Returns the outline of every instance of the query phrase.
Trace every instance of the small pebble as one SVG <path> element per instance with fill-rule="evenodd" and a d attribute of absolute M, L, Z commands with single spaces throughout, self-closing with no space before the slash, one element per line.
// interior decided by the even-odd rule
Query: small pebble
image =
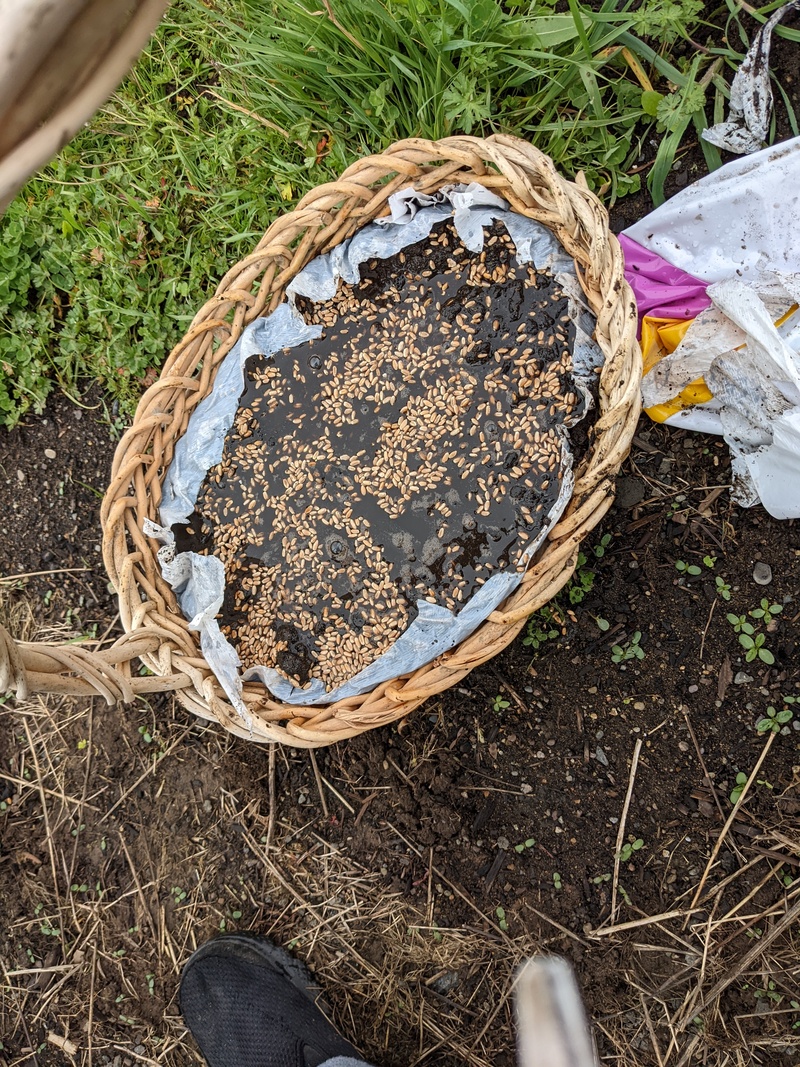
<path fill-rule="evenodd" d="M 26 480 L 26 475 L 21 469 L 17 469 L 17 479 L 20 484 L 24 484 Z"/>
<path fill-rule="evenodd" d="M 749 675 L 742 671 L 738 671 L 734 677 L 734 684 L 739 685 L 749 684 L 754 681 L 753 677 Z"/>
<path fill-rule="evenodd" d="M 605 767 L 609 767 L 609 762 L 607 757 L 603 749 L 598 745 L 595 751 L 595 758 Z"/>
<path fill-rule="evenodd" d="M 755 564 L 753 572 L 753 578 L 757 585 L 765 586 L 771 583 L 772 579 L 772 568 L 767 564 L 760 561 Z"/>
<path fill-rule="evenodd" d="M 55 450 L 50 448 L 46 448 L 44 452 L 45 457 L 52 460 L 56 458 L 57 454 Z"/>

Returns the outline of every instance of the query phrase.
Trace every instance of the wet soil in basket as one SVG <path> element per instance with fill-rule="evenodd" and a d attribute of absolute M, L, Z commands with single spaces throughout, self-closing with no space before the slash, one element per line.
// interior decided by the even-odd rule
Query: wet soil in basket
<path fill-rule="evenodd" d="M 634 753 L 640 754 L 623 836 L 633 847 L 618 874 L 630 904 L 621 903 L 617 922 L 662 913 L 697 885 L 722 826 L 738 771 L 750 773 L 764 746 L 755 721 L 786 695 L 800 695 L 800 537 L 797 524 L 773 521 L 759 506 L 745 511 L 730 502 L 728 449 L 715 440 L 643 421 L 619 480 L 616 504 L 586 542 L 580 604 L 562 596 L 558 613 L 538 627 L 546 638 L 537 651 L 521 636 L 504 652 L 407 720 L 316 753 L 325 807 L 307 753 L 281 749 L 276 762 L 277 818 L 274 831 L 295 871 L 308 867 L 316 851 L 333 845 L 430 917 L 431 925 L 479 930 L 488 943 L 527 931 L 574 962 L 590 1015 L 601 1020 L 617 1011 L 633 980 L 653 980 L 636 970 L 633 939 L 588 940 L 585 934 L 609 919 L 611 876 Z M 121 1065 L 142 1056 L 186 1064 L 175 995 L 177 970 L 192 948 L 222 927 L 262 930 L 288 944 L 305 913 L 282 887 L 269 881 L 249 843 L 268 832 L 269 752 L 204 725 L 166 697 L 125 708 L 67 701 L 20 711 L 8 700 L 0 713 L 0 960 L 26 995 L 0 1000 L 0 1062 L 48 1065 L 74 1062 L 46 1037 L 67 1033 L 84 1051 L 91 1031 L 96 1063 Z M 107 483 L 113 446 L 99 406 L 78 409 L 62 398 L 12 432 L 0 434 L 0 573 L 29 576 L 4 585 L 6 608 L 31 604 L 37 623 L 102 638 L 118 624 L 99 555 L 98 496 Z M 797 836 L 800 732 L 790 726 L 774 742 L 744 810 L 718 855 L 717 881 L 783 833 Z M 412 1030 L 376 1035 L 372 1009 L 335 987 L 330 993 L 344 1027 L 381 1064 L 414 1062 L 419 1046 Z M 469 996 L 479 977 L 467 966 L 442 983 L 433 970 L 407 979 L 421 1004 L 460 1011 L 465 1040 L 471 1035 Z M 764 636 L 776 663 L 749 662 L 725 613 L 748 614 L 764 597 L 784 607 Z M 726 993 L 725 1011 L 742 1014 L 742 1037 L 760 1038 L 766 1024 L 740 982 Z M 643 657 L 614 663 L 612 648 L 629 646 L 637 632 Z M 678 972 L 682 959 L 663 951 L 656 960 L 661 979 Z M 505 1008 L 495 1021 L 507 1043 L 493 1062 L 512 1063 Z M 76 942 L 92 965 L 60 971 Z M 761 893 L 759 908 L 782 898 L 777 876 Z M 770 585 L 754 583 L 755 563 L 770 565 Z M 764 875 L 758 866 L 740 882 L 740 894 Z M 297 949 L 313 963 L 321 958 L 312 940 Z M 456 1062 L 440 1048 L 426 1062 Z M 646 1041 L 638 1063 L 656 1063 Z M 784 874 L 799 873 L 789 848 Z M 774 1048 L 764 1063 L 789 1062 Z M 614 1052 L 601 1032 L 600 1053 Z M 368 935 L 358 949 L 369 958 Z"/>

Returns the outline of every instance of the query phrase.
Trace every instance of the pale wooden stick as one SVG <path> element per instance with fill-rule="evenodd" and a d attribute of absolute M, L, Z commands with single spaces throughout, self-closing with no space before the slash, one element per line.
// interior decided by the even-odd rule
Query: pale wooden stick
<path fill-rule="evenodd" d="M 776 735 L 774 732 L 770 732 L 768 739 L 756 764 L 741 792 L 721 831 L 690 905 L 690 910 L 695 908 L 720 849 L 735 818 L 770 749 Z"/>
<path fill-rule="evenodd" d="M 638 737 L 634 750 L 629 778 L 628 788 L 622 811 L 617 838 L 612 887 L 612 898 L 610 920 L 613 925 L 617 909 L 617 896 L 620 861 L 620 857 L 624 842 L 624 836 L 628 812 L 633 790 L 640 752 L 642 745 L 642 739 Z"/>
<path fill-rule="evenodd" d="M 564 960 L 556 957 L 539 957 L 527 961 L 518 973 L 516 980 L 517 1039 L 519 1067 L 596 1067 L 597 1061 L 580 995 L 572 970 Z"/>

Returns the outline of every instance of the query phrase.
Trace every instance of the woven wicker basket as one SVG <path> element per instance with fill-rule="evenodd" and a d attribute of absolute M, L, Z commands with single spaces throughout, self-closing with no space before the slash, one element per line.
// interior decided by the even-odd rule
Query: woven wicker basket
<path fill-rule="evenodd" d="M 574 573 L 580 542 L 606 512 L 613 499 L 614 477 L 627 454 L 639 414 L 640 355 L 636 339 L 636 307 L 624 277 L 620 247 L 608 228 L 606 211 L 585 185 L 560 178 L 550 159 L 524 141 L 499 135 L 484 140 L 460 136 L 439 141 L 407 140 L 352 165 L 336 182 L 316 188 L 290 213 L 274 222 L 254 251 L 229 271 L 167 360 L 159 380 L 143 395 L 132 425 L 118 445 L 101 515 L 105 567 L 118 593 L 124 636 L 103 652 L 14 641 L 0 627 L 0 689 L 104 696 L 109 702 L 130 700 L 140 693 L 173 691 L 188 710 L 256 742 L 280 741 L 296 747 L 324 746 L 404 717 L 431 696 L 445 690 L 512 642 L 530 614 L 553 596 Z M 250 732 L 226 699 L 158 568 L 155 545 L 141 533 L 145 517 L 157 520 L 163 475 L 193 410 L 211 388 L 217 367 L 249 322 L 280 304 L 287 284 L 312 257 L 327 251 L 387 210 L 387 197 L 409 184 L 426 193 L 453 182 L 478 182 L 504 197 L 515 210 L 548 225 L 574 260 L 589 303 L 597 319 L 596 337 L 606 357 L 600 381 L 600 404 L 588 451 L 576 472 L 574 498 L 529 568 L 520 587 L 468 640 L 412 674 L 383 684 L 370 693 L 321 707 L 288 706 L 271 699 L 261 684 L 246 683 L 243 697 L 254 721 Z M 153 674 L 141 678 L 132 662 L 138 657 Z"/>

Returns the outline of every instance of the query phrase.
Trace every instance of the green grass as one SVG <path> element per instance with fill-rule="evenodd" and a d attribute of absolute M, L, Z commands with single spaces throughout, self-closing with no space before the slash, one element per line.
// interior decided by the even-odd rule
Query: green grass
<path fill-rule="evenodd" d="M 406 137 L 508 131 L 532 138 L 568 175 L 583 171 L 590 185 L 614 198 L 639 187 L 639 176 L 627 174 L 652 117 L 643 104 L 643 92 L 652 92 L 647 76 L 632 55 L 638 46 L 648 51 L 640 35 L 654 34 L 662 73 L 674 79 L 675 92 L 664 89 L 662 111 L 691 116 L 704 104 L 690 73 L 683 73 L 664 58 L 663 51 L 696 25 L 704 5 L 698 0 L 662 4 L 660 0 L 645 0 L 635 12 L 631 0 L 605 0 L 594 10 L 578 0 L 569 0 L 568 11 L 556 13 L 548 2 L 508 4 L 510 15 L 497 0 L 286 0 L 278 4 L 241 0 L 241 18 L 221 20 L 221 33 L 229 42 L 227 88 L 233 99 L 281 125 L 292 136 L 311 143 L 321 133 L 331 134 L 335 144 L 346 143 L 351 156 Z M 680 125 L 673 116 L 667 129 Z"/>
<path fill-rule="evenodd" d="M 705 24 L 701 0 L 624 0 L 569 1 L 555 12 L 552 0 L 307 0 L 176 0 L 154 41 L 118 94 L 56 160 L 31 180 L 0 222 L 0 424 L 11 426 L 28 412 L 39 412 L 54 386 L 76 395 L 94 378 L 122 420 L 129 418 L 139 396 L 226 269 L 248 252 L 268 224 L 310 188 L 332 178 L 359 156 L 405 137 L 506 131 L 530 138 L 570 176 L 578 172 L 609 202 L 640 187 L 639 154 L 659 147 L 647 180 L 655 201 L 662 199 L 665 180 L 686 139 L 722 115 L 729 72 L 748 44 L 735 1 L 726 0 Z M 715 148 L 705 147 L 709 167 L 719 162 Z M 776 5 L 770 3 L 755 16 L 761 22 Z M 700 51 L 689 40 L 693 33 L 706 43 Z"/>
<path fill-rule="evenodd" d="M 194 313 L 230 265 L 251 249 L 269 222 L 299 193 L 332 176 L 330 165 L 309 165 L 298 145 L 224 106 L 203 88 L 217 79 L 213 58 L 202 42 L 210 34 L 191 9 L 177 5 L 174 16 L 162 25 L 157 38 L 116 97 L 55 161 L 31 180 L 0 221 L 0 423 L 11 426 L 28 411 L 39 412 L 54 385 L 75 394 L 91 379 L 100 379 L 108 396 L 128 418 L 144 387 L 152 381 L 170 348 L 181 337 Z"/>

